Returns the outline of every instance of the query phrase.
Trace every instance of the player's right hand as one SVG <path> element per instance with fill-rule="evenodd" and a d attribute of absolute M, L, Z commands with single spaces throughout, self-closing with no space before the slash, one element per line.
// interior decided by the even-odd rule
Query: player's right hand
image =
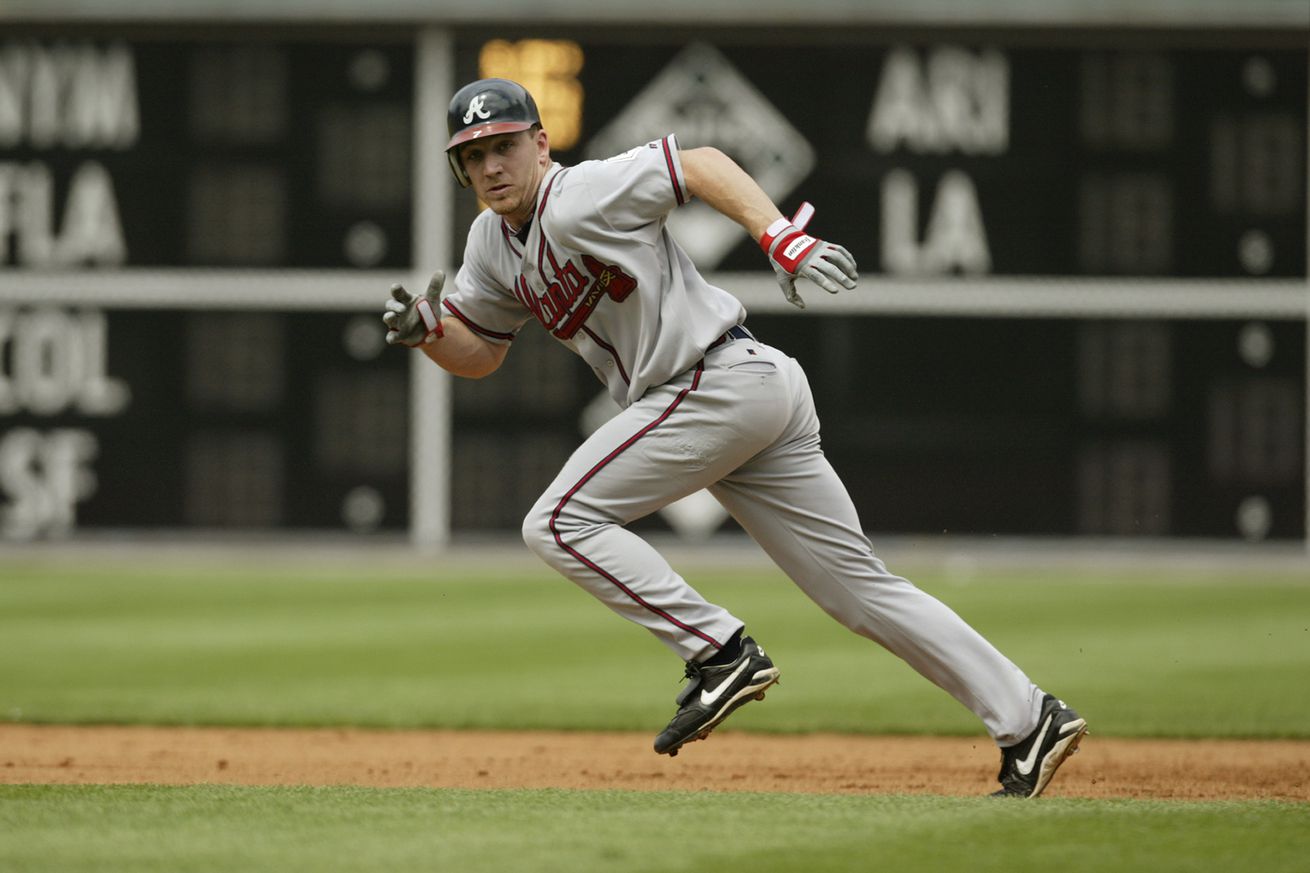
<path fill-rule="evenodd" d="M 441 289 L 444 283 L 444 273 L 438 269 L 432 277 L 422 298 L 412 294 L 399 284 L 392 285 L 390 298 L 385 303 L 385 310 L 382 319 L 388 330 L 385 341 L 389 344 L 415 347 L 430 343 L 443 335 L 439 305 Z"/>
<path fill-rule="evenodd" d="M 858 277 L 855 260 L 845 248 L 808 235 L 803 229 L 813 211 L 808 203 L 802 205 L 791 222 L 781 218 L 774 222 L 760 239 L 760 246 L 767 254 L 785 298 L 800 309 L 806 307 L 795 287 L 796 278 L 807 278 L 831 294 L 836 294 L 843 288 L 850 290 L 855 288 Z"/>

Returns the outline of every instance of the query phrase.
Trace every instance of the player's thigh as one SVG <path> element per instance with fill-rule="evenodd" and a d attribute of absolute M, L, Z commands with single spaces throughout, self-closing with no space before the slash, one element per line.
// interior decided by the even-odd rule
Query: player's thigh
<path fill-rule="evenodd" d="M 855 564 L 864 564 L 872 554 L 849 493 L 821 450 L 817 432 L 803 439 L 786 443 L 748 463 L 710 489 L 730 513 L 786 573 L 805 588 L 808 582 L 822 582 Z"/>
<path fill-rule="evenodd" d="M 776 437 L 786 420 L 776 393 L 761 385 L 760 373 L 748 374 L 714 367 L 655 389 L 594 432 L 574 453 L 538 503 L 538 512 L 548 506 L 558 515 L 567 512 L 579 518 L 624 523 L 645 516 L 724 477 L 759 453 Z"/>

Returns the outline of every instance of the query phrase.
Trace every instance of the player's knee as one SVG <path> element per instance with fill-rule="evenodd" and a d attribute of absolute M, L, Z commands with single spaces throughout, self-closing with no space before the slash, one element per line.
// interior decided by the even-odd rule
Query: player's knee
<path fill-rule="evenodd" d="M 544 559 L 548 559 L 548 552 L 554 544 L 554 535 L 551 529 L 551 510 L 538 502 L 528 513 L 523 520 L 521 532 L 524 542 L 531 551 Z"/>
<path fill-rule="evenodd" d="M 561 502 L 558 495 L 552 495 L 549 491 L 539 498 L 523 520 L 521 532 L 524 540 L 529 549 L 549 563 L 558 559 L 565 538 L 576 529 L 577 521 Z"/>
<path fill-rule="evenodd" d="M 566 555 L 579 537 L 586 537 L 605 521 L 593 517 L 581 501 L 561 501 L 558 495 L 548 493 L 541 496 L 524 518 L 521 530 L 524 541 L 530 550 L 552 565 Z"/>

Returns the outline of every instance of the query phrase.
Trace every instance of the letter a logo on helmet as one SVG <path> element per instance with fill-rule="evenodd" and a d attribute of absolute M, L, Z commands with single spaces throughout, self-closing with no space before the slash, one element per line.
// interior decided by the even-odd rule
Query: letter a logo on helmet
<path fill-rule="evenodd" d="M 462 121 L 466 124 L 470 124 L 475 116 L 484 120 L 490 118 L 491 113 L 485 110 L 486 95 L 478 95 L 469 102 L 469 109 L 464 115 Z"/>
<path fill-rule="evenodd" d="M 533 97 L 522 85 L 506 79 L 493 78 L 474 81 L 464 86 L 453 96 L 448 109 L 448 132 L 450 136 L 446 151 L 453 172 L 462 186 L 468 187 L 471 183 L 459 160 L 458 146 L 473 139 L 526 130 L 541 123 L 539 113 Z"/>

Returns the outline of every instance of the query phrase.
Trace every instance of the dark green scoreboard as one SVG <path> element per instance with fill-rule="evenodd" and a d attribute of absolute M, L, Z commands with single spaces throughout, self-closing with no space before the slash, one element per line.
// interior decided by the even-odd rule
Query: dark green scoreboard
<path fill-rule="evenodd" d="M 413 262 L 415 48 L 411 31 L 190 27 L 13 28 L 0 36 L 0 539 L 58 538 L 77 530 L 157 529 L 403 531 L 410 522 L 408 357 L 385 347 L 377 314 L 314 295 L 322 280 L 384 300 L 388 284 L 377 275 L 408 270 Z M 60 295 L 47 302 L 32 284 Z"/>
<path fill-rule="evenodd" d="M 1302 538 L 1306 530 L 1307 110 L 1307 52 L 1303 34 L 1172 30 L 853 29 L 847 32 L 737 30 L 696 35 L 649 28 L 631 31 L 471 31 L 458 41 L 457 82 L 485 74 L 487 59 L 538 74 L 550 55 L 530 49 L 530 39 L 555 39 L 577 47 L 569 73 L 584 96 L 575 144 L 555 153 L 563 164 L 613 154 L 673 130 L 684 148 L 712 144 L 738 159 L 787 211 L 807 199 L 818 208 L 811 230 L 852 250 L 865 281 L 854 296 L 877 298 L 889 279 L 900 294 L 922 287 L 922 315 L 858 311 L 826 316 L 775 308 L 750 315 L 751 329 L 801 358 L 816 393 L 826 448 L 872 532 Z M 706 244 L 720 229 L 705 223 L 681 239 L 701 266 L 729 273 L 760 271 L 765 263 L 753 242 L 730 228 L 721 246 Z M 986 305 L 988 293 L 1003 294 L 1007 276 L 1021 289 L 1043 288 L 1069 314 L 1037 317 Z M 508 427 L 467 413 L 468 444 Z M 1120 312 L 1098 306 L 1097 296 L 1123 288 L 1137 289 Z M 1172 280 L 1170 306 L 1132 309 L 1159 289 L 1155 280 Z M 1243 299 L 1279 287 L 1283 305 L 1273 314 Z M 457 242 L 475 206 L 458 200 Z M 569 91 L 547 74 L 537 88 L 556 97 Z M 558 442 L 578 437 L 574 420 L 556 423 Z M 586 399 L 598 390 L 580 371 L 575 395 Z M 547 128 L 568 100 L 547 99 Z M 529 417 L 521 439 L 547 425 Z M 516 508 L 506 507 L 500 524 L 513 525 Z M 457 396 L 472 397 L 480 388 L 457 386 Z M 531 472 L 545 485 L 550 464 Z"/>
<path fill-rule="evenodd" d="M 749 320 L 758 335 L 781 343 L 806 364 L 822 421 L 825 451 L 847 482 L 868 530 L 935 533 L 1292 538 L 1305 536 L 1305 322 L 1248 320 L 889 317 L 844 320 L 761 317 Z"/>
<path fill-rule="evenodd" d="M 401 34 L 359 39 L 339 30 L 320 34 L 209 29 L 104 30 L 0 34 L 0 185 L 7 187 L 6 239 L 0 242 L 0 265 L 24 268 L 138 267 L 257 268 L 406 268 L 412 260 L 414 48 Z"/>
<path fill-rule="evenodd" d="M 4 376 L 0 386 L 0 538 L 22 539 L 65 536 L 75 529 L 346 530 L 362 533 L 404 530 L 410 517 L 408 357 L 385 346 L 373 313 L 250 310 L 100 309 L 89 307 L 0 307 L 0 343 Z"/>
<path fill-rule="evenodd" d="M 561 34 L 579 45 L 584 59 L 575 77 L 586 98 L 577 145 L 555 155 L 563 164 L 625 150 L 624 144 L 677 130 L 683 148 L 713 144 L 739 159 L 788 209 L 807 198 L 818 207 L 814 228 L 840 238 L 867 274 L 1218 277 L 1306 277 L 1307 52 L 1303 34 L 1079 31 L 918 31 L 892 29 L 846 32 L 710 32 L 689 43 L 685 33 Z M 475 78 L 486 41 L 507 38 L 488 31 L 461 40 L 457 79 Z M 716 270 L 759 270 L 758 252 L 744 238 L 713 265 Z M 976 218 L 982 227 L 986 256 L 947 244 Z"/>
<path fill-rule="evenodd" d="M 884 313 L 854 305 L 833 315 L 760 306 L 749 326 L 803 360 L 815 390 L 828 451 L 872 532 L 1298 539 L 1306 536 L 1307 66 L 1304 33 L 1265 31 L 1014 29 L 708 29 L 694 35 L 665 28 L 463 28 L 426 43 L 412 27 L 31 27 L 0 35 L 0 539 L 118 528 L 403 530 L 410 522 L 409 354 L 381 347 L 377 313 L 306 301 L 306 270 L 367 285 L 376 274 L 456 268 L 475 198 L 454 188 L 448 265 L 417 262 L 418 156 L 428 149 L 443 173 L 442 142 L 416 142 L 421 130 L 443 128 L 445 95 L 426 94 L 418 69 L 444 69 L 452 85 L 480 76 L 489 44 L 535 89 L 547 114 L 577 127 L 555 156 L 564 163 L 613 154 L 675 130 L 683 146 L 716 145 L 740 160 L 787 210 L 808 199 L 818 207 L 812 230 L 852 250 L 865 281 L 849 302 L 876 298 L 887 283 L 923 290 L 922 306 Z M 454 529 L 512 529 L 579 439 L 579 417 L 601 388 L 582 364 L 536 336 L 520 340 L 503 373 L 454 387 L 450 482 L 460 504 Z M 766 261 L 745 235 L 688 225 L 678 232 L 706 273 L 767 277 Z M 1071 305 L 1039 313 L 957 303 L 1004 290 L 1006 281 L 1052 289 Z M 1167 279 L 1173 304 L 1100 315 L 1095 296 L 1129 283 L 1147 298 Z M 100 303 L 101 287 L 129 288 L 137 275 L 176 288 L 168 303 Z M 265 291 L 257 306 L 195 299 L 193 288 L 247 295 L 252 274 Z M 525 41 L 559 43 L 573 67 L 551 68 Z M 46 301 L 30 289 L 63 279 L 82 296 Z"/>

